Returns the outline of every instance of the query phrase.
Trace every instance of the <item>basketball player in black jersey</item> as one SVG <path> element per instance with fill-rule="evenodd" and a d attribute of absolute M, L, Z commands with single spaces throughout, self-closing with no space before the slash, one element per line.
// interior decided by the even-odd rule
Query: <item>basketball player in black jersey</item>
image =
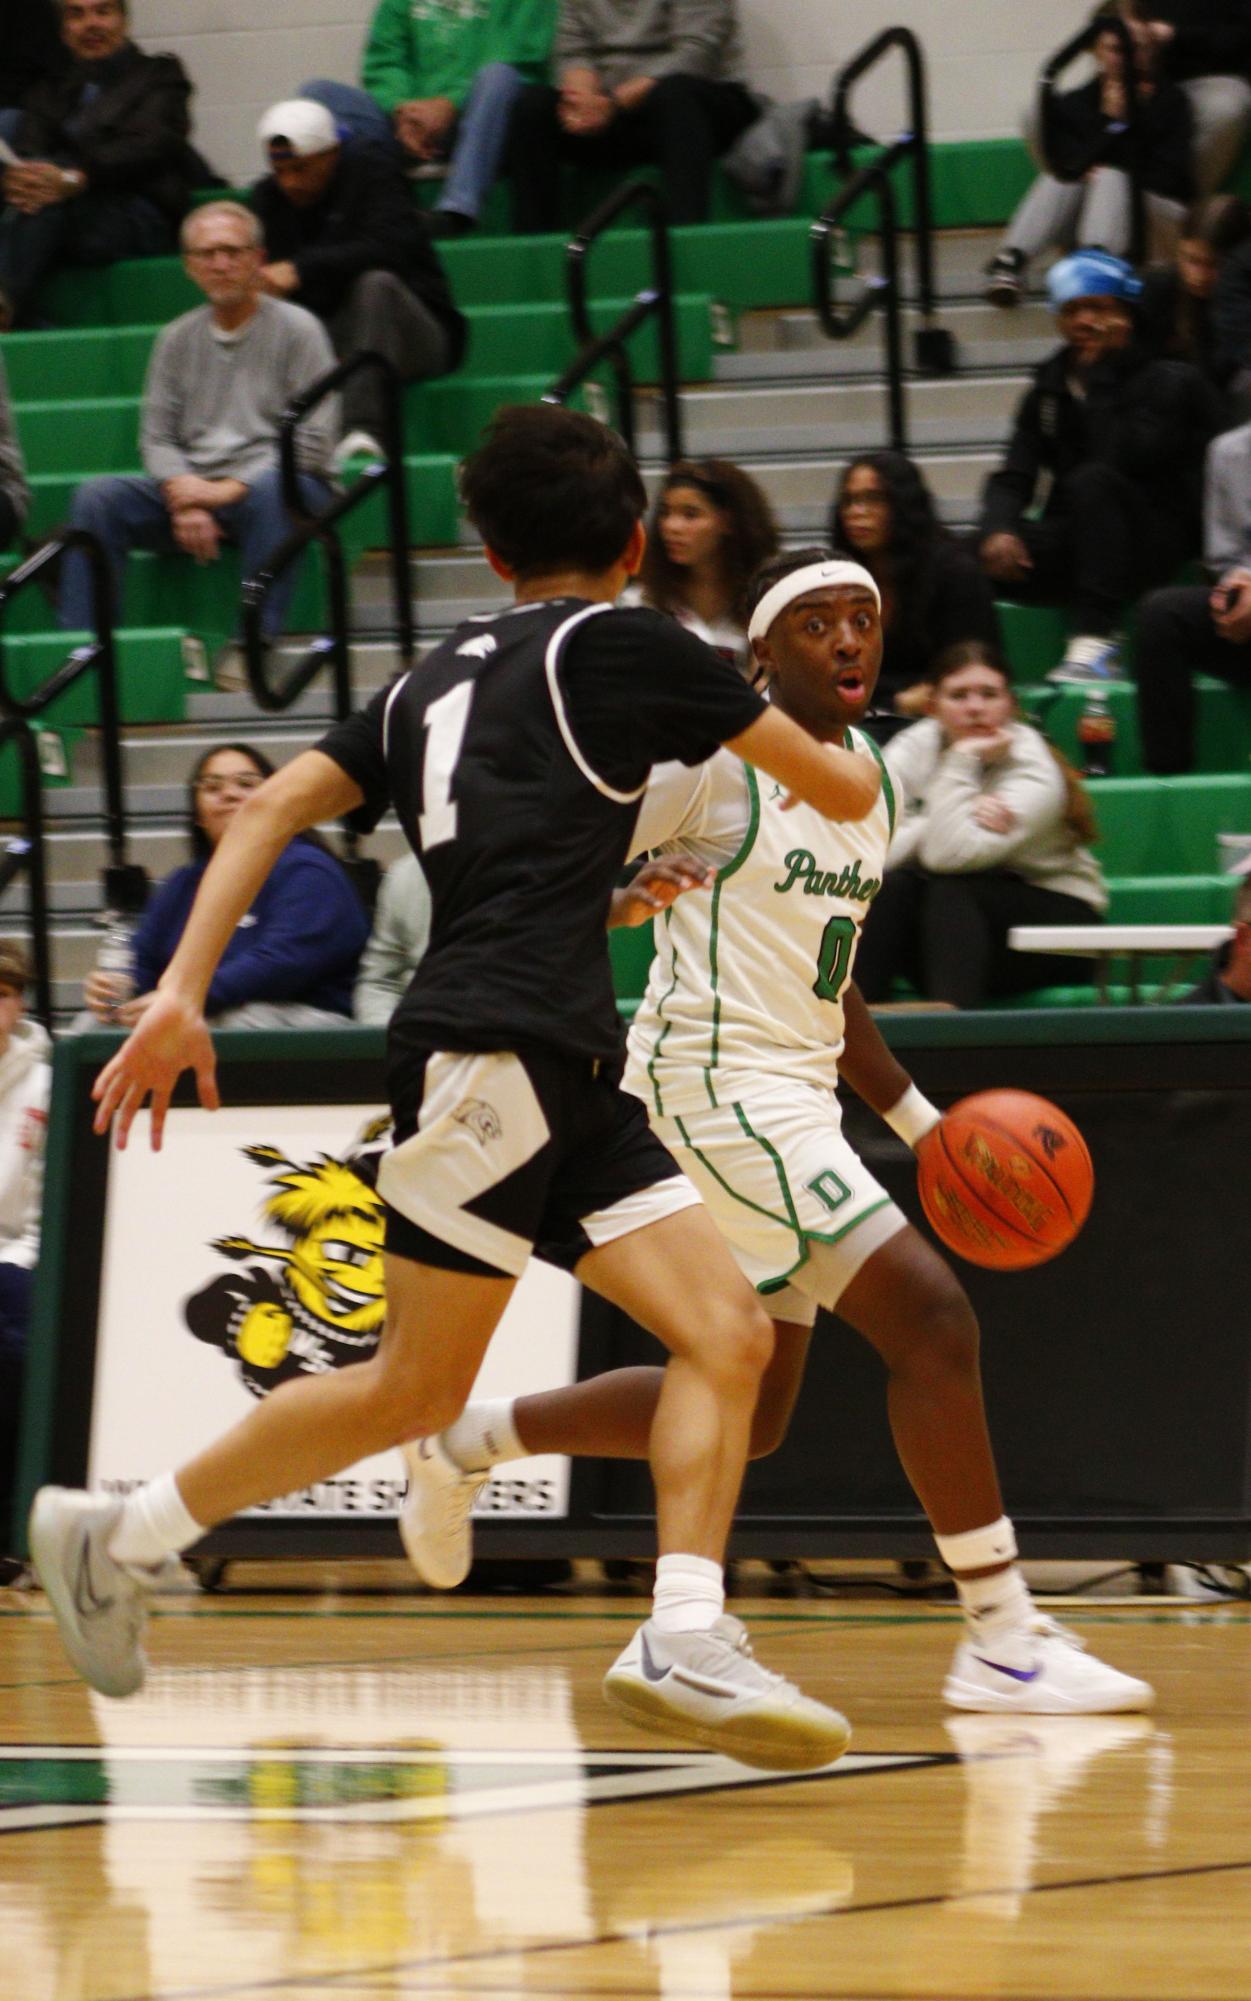
<path fill-rule="evenodd" d="M 653 761 L 703 762 L 723 742 L 834 819 L 861 818 L 878 797 L 878 768 L 870 758 L 819 744 L 675 623 L 652 611 L 612 609 L 643 553 L 644 487 L 621 443 L 588 417 L 541 406 L 504 411 L 462 471 L 464 500 L 496 570 L 515 585 L 511 611 L 468 621 L 416 668 L 251 794 L 218 847 L 157 997 L 95 1084 L 99 1133 L 116 1117 L 119 1146 L 148 1097 L 155 1148 L 178 1075 L 192 1068 L 203 1107 L 219 1104 L 203 1002 L 217 960 L 281 851 L 300 830 L 351 810 L 371 826 L 392 802 L 431 885 L 430 947 L 391 1024 L 387 1057 L 396 1135 L 377 1182 L 387 1205 L 387 1325 L 375 1358 L 282 1386 L 205 1452 L 122 1500 L 45 1488 L 31 1510 L 31 1550 L 74 1665 L 101 1692 L 125 1696 L 142 1685 L 144 1607 L 150 1568 L 235 1514 L 417 1436 L 439 1434 L 462 1410 L 493 1332 L 532 1250 L 569 1269 L 656 1334 L 671 1353 L 651 1435 L 660 1557 L 654 1610 L 611 1694 L 658 1729 L 766 1767 L 804 1769 L 837 1758 L 849 1735 L 843 1718 L 756 1664 L 741 1625 L 725 1615 L 721 1561 L 746 1459 L 753 1410 L 773 1341 L 769 1321 L 690 1186 L 650 1131 L 640 1103 L 617 1088 L 622 1046 L 607 956 L 605 917 Z"/>

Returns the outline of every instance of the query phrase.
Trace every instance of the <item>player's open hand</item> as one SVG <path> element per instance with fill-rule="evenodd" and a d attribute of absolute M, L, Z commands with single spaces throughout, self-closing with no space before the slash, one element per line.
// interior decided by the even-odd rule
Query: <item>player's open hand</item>
<path fill-rule="evenodd" d="M 614 893 L 610 918 L 610 927 L 637 926 L 648 921 L 667 908 L 681 895 L 690 891 L 710 887 L 715 878 L 714 870 L 689 858 L 679 857 L 663 857 L 645 862 L 628 885 Z"/>
<path fill-rule="evenodd" d="M 220 1104 L 215 1071 L 215 1053 L 201 1010 L 176 993 L 163 991 L 156 996 L 124 1044 L 98 1076 L 91 1092 L 98 1105 L 93 1124 L 96 1134 L 104 1134 L 116 1116 L 116 1142 L 119 1149 L 126 1147 L 133 1120 L 147 1099 L 151 1099 L 151 1144 L 154 1151 L 160 1150 L 165 1119 L 174 1086 L 184 1070 L 194 1070 L 199 1101 L 205 1109 L 216 1110 Z"/>

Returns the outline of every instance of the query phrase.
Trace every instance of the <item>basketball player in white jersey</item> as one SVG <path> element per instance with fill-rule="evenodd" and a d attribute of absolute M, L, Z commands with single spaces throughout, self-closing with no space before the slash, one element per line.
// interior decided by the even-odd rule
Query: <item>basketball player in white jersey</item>
<path fill-rule="evenodd" d="M 843 1138 L 835 1088 L 840 1076 L 911 1146 L 922 1146 L 940 1117 L 886 1047 L 850 976 L 857 937 L 884 869 L 895 809 L 888 782 L 866 818 L 840 824 L 786 798 L 777 783 L 723 749 L 699 770 L 658 766 L 642 803 L 633 847 L 676 859 L 685 871 L 651 893 L 676 897 L 656 924 L 658 949 L 646 997 L 630 1034 L 626 1084 L 644 1100 L 654 1128 L 691 1178 L 775 1322 L 775 1348 L 758 1400 L 752 1446 L 758 1457 L 781 1442 L 796 1398 L 817 1308 L 833 1309 L 876 1348 L 889 1371 L 888 1405 L 896 1447 L 958 1588 L 967 1627 L 943 1688 L 957 1709 L 1065 1714 L 1150 1708 L 1151 1687 L 1092 1658 L 1074 1637 L 1036 1610 L 1017 1565 L 1014 1531 L 1003 1511 L 980 1385 L 977 1320 L 954 1273 L 906 1219 Z M 405 1448 L 412 1478 L 402 1530 L 419 1573 L 445 1588 L 459 1581 L 470 1563 L 470 1507 L 492 1463 L 532 1451 L 643 1458 L 663 1372 L 636 1367 L 508 1404 L 471 1405 L 443 1437 Z M 871 700 L 881 659 L 880 598 L 868 571 L 812 550 L 779 559 L 761 573 L 749 633 L 775 705 L 827 744 L 873 751 L 857 727 Z M 623 1708 L 647 1676 L 637 1635 L 608 1677 Z M 647 897 L 625 894 L 621 916 L 641 922 Z M 679 894 L 693 875 L 710 893 Z"/>

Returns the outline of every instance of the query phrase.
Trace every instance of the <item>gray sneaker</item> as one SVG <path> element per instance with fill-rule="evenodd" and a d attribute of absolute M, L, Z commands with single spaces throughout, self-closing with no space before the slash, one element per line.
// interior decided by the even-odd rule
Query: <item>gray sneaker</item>
<path fill-rule="evenodd" d="M 772 1770 L 808 1770 L 827 1765 L 841 1756 L 850 1739 L 850 1726 L 841 1714 L 804 1695 L 797 1686 L 763 1667 L 755 1660 L 746 1630 L 738 1619 L 724 1613 L 710 1629 L 691 1633 L 664 1633 L 650 1620 L 638 1630 L 604 1679 L 604 1696 L 611 1706 L 637 1726 L 713 1750 L 751 1766 Z"/>
<path fill-rule="evenodd" d="M 114 1697 L 130 1696 L 142 1686 L 147 1669 L 142 1642 L 147 1617 L 145 1585 L 136 1571 L 117 1562 L 107 1550 L 123 1509 L 120 1499 L 56 1487 L 45 1487 L 36 1495 L 28 1523 L 32 1563 L 56 1619 L 66 1652 L 77 1671 L 99 1693 Z"/>

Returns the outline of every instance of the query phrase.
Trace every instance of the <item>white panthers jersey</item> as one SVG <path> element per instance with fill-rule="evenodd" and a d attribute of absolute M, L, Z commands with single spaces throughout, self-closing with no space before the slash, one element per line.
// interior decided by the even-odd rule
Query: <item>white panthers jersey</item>
<path fill-rule="evenodd" d="M 844 1039 L 843 998 L 864 916 L 881 882 L 894 819 L 894 799 L 886 773 L 878 800 L 863 821 L 835 823 L 804 803 L 782 812 L 783 786 L 723 749 L 695 772 L 676 764 L 656 767 L 640 810 L 633 849 L 687 854 L 717 871 L 712 889 L 686 892 L 655 923 L 657 951 L 645 997 L 630 1032 L 626 1084 L 658 1117 L 733 1102 L 750 1077 L 785 1077 L 832 1090 Z M 878 755 L 868 736 L 848 730 L 847 746 Z"/>

